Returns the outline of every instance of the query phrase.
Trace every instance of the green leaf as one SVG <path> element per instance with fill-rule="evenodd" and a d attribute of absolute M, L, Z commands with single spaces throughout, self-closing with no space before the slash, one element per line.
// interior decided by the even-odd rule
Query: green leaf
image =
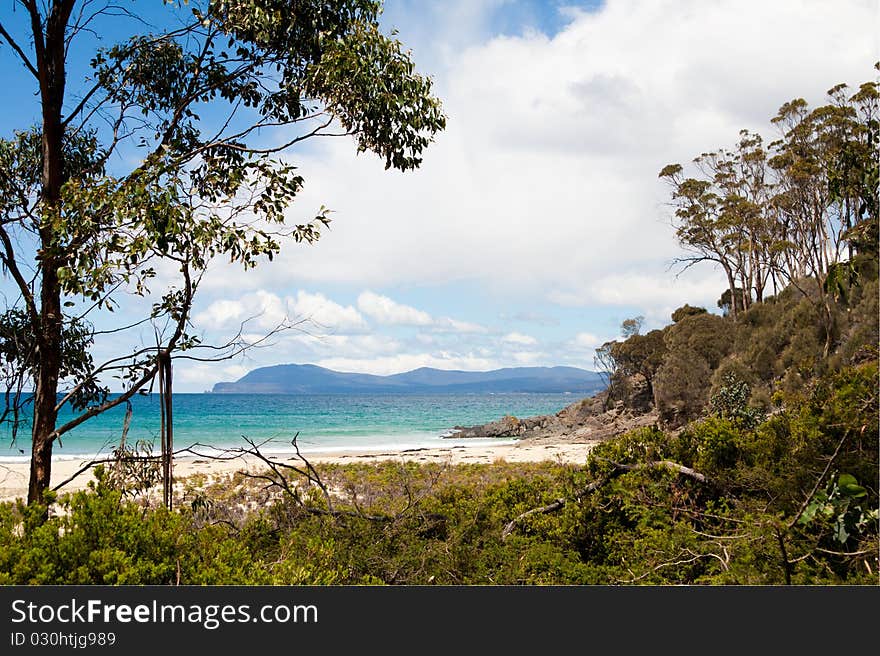
<path fill-rule="evenodd" d="M 844 515 L 840 515 L 837 519 L 836 526 L 836 533 L 835 537 L 838 542 L 842 544 L 846 543 L 850 535 L 846 529 L 844 518 Z"/>
<path fill-rule="evenodd" d="M 866 496 L 867 493 L 864 487 L 858 485 L 857 480 L 855 477 L 849 474 L 841 474 L 838 479 L 838 486 L 841 493 L 847 496 L 855 498 L 860 498 Z"/>
<path fill-rule="evenodd" d="M 806 508 L 797 522 L 801 525 L 805 525 L 810 523 L 814 519 L 818 509 L 818 505 L 814 503 L 810 503 Z"/>

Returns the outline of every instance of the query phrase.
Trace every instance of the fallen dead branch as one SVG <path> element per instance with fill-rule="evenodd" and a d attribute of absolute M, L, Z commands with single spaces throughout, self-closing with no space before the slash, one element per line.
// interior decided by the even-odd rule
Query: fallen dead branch
<path fill-rule="evenodd" d="M 664 468 L 697 481 L 704 484 L 708 483 L 707 476 L 693 469 L 671 461 L 663 460 L 644 463 L 628 464 L 612 463 L 613 469 L 601 478 L 587 485 L 576 494 L 569 497 L 561 497 L 546 505 L 528 510 L 514 518 L 505 525 L 501 535 L 502 539 L 506 539 L 524 519 L 537 514 L 547 514 L 559 511 L 570 501 L 577 501 L 599 489 L 614 479 L 627 472 L 653 468 Z"/>

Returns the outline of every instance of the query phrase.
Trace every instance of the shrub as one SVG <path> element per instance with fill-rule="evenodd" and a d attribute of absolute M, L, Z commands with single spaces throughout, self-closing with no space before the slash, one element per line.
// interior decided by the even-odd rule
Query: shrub
<path fill-rule="evenodd" d="M 696 465 L 699 470 L 710 475 L 715 472 L 731 468 L 737 463 L 739 456 L 740 429 L 729 419 L 718 417 L 710 417 L 692 424 L 686 429 L 696 447 Z"/>

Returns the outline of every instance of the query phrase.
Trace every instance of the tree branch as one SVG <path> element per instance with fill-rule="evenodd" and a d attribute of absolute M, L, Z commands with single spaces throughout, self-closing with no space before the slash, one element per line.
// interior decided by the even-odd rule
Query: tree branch
<path fill-rule="evenodd" d="M 29 285 L 22 275 L 15 258 L 15 251 L 5 227 L 0 226 L 0 240 L 2 242 L 5 253 L 0 253 L 0 260 L 10 273 L 15 281 L 24 300 L 31 321 L 34 329 L 39 325 L 39 317 L 32 292 Z"/>
<path fill-rule="evenodd" d="M 93 406 L 79 416 L 56 428 L 51 435 L 52 441 L 89 419 L 130 400 L 142 388 L 155 377 L 158 371 L 158 362 L 151 367 L 127 390 L 121 395 L 98 406 Z M 184 279 L 182 308 L 177 319 L 174 332 L 164 347 L 160 345 L 159 351 L 173 352 L 178 342 L 183 335 L 192 305 L 193 285 L 189 269 L 189 262 L 185 261 L 181 267 L 181 273 Z"/>
<path fill-rule="evenodd" d="M 0 21 L 0 34 L 19 56 L 25 66 L 35 78 L 39 79 L 39 74 L 37 70 L 27 57 L 25 53 L 7 31 Z"/>
<path fill-rule="evenodd" d="M 561 497 L 547 505 L 526 511 L 514 518 L 503 528 L 501 536 L 504 541 L 524 519 L 536 514 L 547 514 L 555 512 L 563 508 L 570 500 L 577 500 L 598 490 L 612 480 L 627 472 L 653 468 L 665 468 L 705 484 L 709 482 L 705 475 L 686 466 L 670 461 L 664 460 L 629 465 L 613 463 L 614 469 L 599 480 L 592 482 L 572 497 Z"/>
<path fill-rule="evenodd" d="M 813 498 L 836 458 L 849 434 L 849 431 L 845 431 L 843 436 L 837 446 L 821 475 L 817 479 L 812 489 L 802 503 L 797 513 L 788 524 L 787 528 L 790 530 L 798 521 L 805 511 L 810 502 Z"/>

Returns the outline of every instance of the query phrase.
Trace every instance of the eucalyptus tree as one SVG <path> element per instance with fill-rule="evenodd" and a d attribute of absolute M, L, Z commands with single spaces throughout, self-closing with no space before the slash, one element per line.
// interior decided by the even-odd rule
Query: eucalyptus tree
<path fill-rule="evenodd" d="M 660 177 L 667 179 L 673 189 L 672 198 L 674 208 L 674 226 L 678 243 L 690 253 L 677 260 L 687 268 L 702 262 L 712 262 L 722 269 L 732 294 L 741 286 L 737 284 L 737 269 L 740 251 L 735 238 L 736 229 L 732 226 L 725 198 L 712 179 L 701 179 L 685 176 L 683 167 L 679 164 L 669 164 L 661 170 Z M 736 305 L 732 314 L 736 316 Z"/>
<path fill-rule="evenodd" d="M 619 343 L 615 340 L 610 340 L 595 349 L 595 353 L 593 361 L 595 369 L 605 381 L 607 390 L 604 398 L 603 409 L 607 410 L 616 393 L 615 384 L 617 379 L 618 365 L 614 358 L 614 352 L 615 348 Z"/>
<path fill-rule="evenodd" d="M 701 178 L 685 178 L 682 166 L 676 164 L 665 167 L 660 174 L 672 184 L 676 232 L 679 242 L 694 254 L 680 259 L 688 266 L 703 261 L 713 261 L 723 269 L 728 283 L 728 295 L 736 301 L 730 304 L 730 314 L 735 318 L 740 311 L 749 308 L 754 300 L 761 303 L 768 283 L 776 281 L 770 261 L 778 251 L 773 248 L 775 223 L 769 209 L 768 201 L 774 190 L 768 172 L 766 152 L 760 135 L 742 130 L 735 150 L 721 149 L 701 155 L 693 160 Z"/>
<path fill-rule="evenodd" d="M 857 237 L 868 227 L 877 225 L 878 90 L 876 82 L 868 82 L 852 95 L 845 84 L 836 85 L 828 92 L 831 102 L 811 110 L 805 100 L 799 98 L 784 104 L 773 121 L 781 130 L 781 138 L 772 144 L 774 155 L 767 163 L 775 170 L 778 189 L 771 201 L 779 220 L 785 227 L 785 247 L 790 265 L 781 271 L 789 282 L 803 289 L 805 279 L 816 287 L 815 295 L 804 289 L 807 298 L 816 297 L 826 335 L 824 354 L 831 352 L 835 336 L 833 304 L 840 291 L 858 275 L 852 258 L 860 241 Z"/>
<path fill-rule="evenodd" d="M 635 317 L 629 318 L 624 320 L 621 325 L 621 336 L 625 339 L 627 339 L 634 335 L 639 335 L 644 323 L 644 316 L 639 315 Z"/>
<path fill-rule="evenodd" d="M 135 15 L 147 5 L 119 0 L 18 0 L 0 17 L 0 53 L 5 71 L 21 65 L 32 87 L 20 91 L 19 104 L 36 95 L 38 122 L 7 133 L 0 146 L 0 263 L 15 291 L 5 319 L 18 327 L 2 347 L 8 390 L 27 380 L 32 386 L 31 464 L 28 503 L 40 502 L 50 483 L 52 445 L 69 430 L 144 391 L 156 378 L 161 361 L 200 346 L 190 318 L 194 296 L 211 260 L 223 258 L 248 269 L 276 255 L 284 242 L 313 242 L 330 220 L 325 209 L 306 222 L 288 225 L 285 214 L 305 182 L 291 158 L 297 144 L 322 137 L 350 136 L 357 151 L 376 152 L 386 167 L 406 171 L 420 166 L 423 152 L 446 121 L 429 79 L 416 71 L 410 54 L 395 37 L 380 30 L 380 0 L 197 0 L 149 5 L 149 15 Z M 155 341 L 100 364 L 89 355 L 95 319 L 116 308 L 125 293 L 148 298 Z M 103 380 L 111 374 L 123 381 L 123 393 L 110 396 Z M 59 424 L 59 411 L 69 403 L 75 418 Z"/>
<path fill-rule="evenodd" d="M 691 253 L 679 260 L 687 267 L 706 260 L 718 264 L 729 282 L 724 304 L 734 318 L 754 302 L 761 302 L 769 285 L 775 294 L 783 285 L 794 285 L 817 304 L 826 332 L 825 354 L 830 352 L 834 339 L 832 303 L 857 275 L 854 257 L 860 251 L 876 258 L 878 197 L 878 145 L 880 141 L 877 82 L 864 82 L 854 94 L 843 83 L 828 90 L 829 102 L 812 110 L 803 98 L 785 103 L 771 122 L 780 130 L 780 138 L 765 146 L 761 135 L 742 130 L 736 149 L 704 153 L 693 161 L 699 175 L 689 176 L 680 164 L 670 164 L 659 172 L 671 185 L 677 241 Z"/>

